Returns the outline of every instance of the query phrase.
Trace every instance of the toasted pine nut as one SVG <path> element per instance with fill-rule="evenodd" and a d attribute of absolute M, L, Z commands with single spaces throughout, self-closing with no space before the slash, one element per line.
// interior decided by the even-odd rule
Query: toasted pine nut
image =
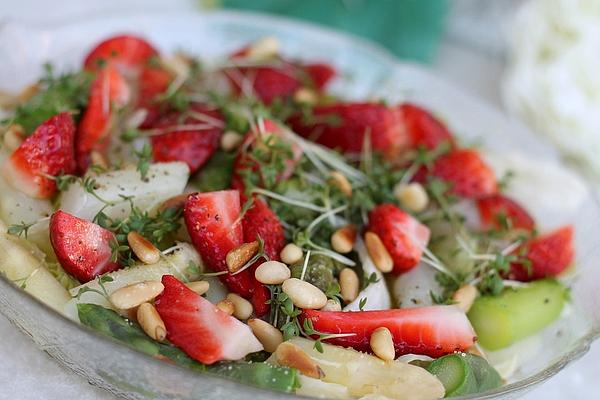
<path fill-rule="evenodd" d="M 317 103 L 318 97 L 314 90 L 305 87 L 301 87 L 294 92 L 293 99 L 296 103 L 300 103 L 304 104 L 313 105 Z"/>
<path fill-rule="evenodd" d="M 390 254 L 385 247 L 378 235 L 372 232 L 367 232 L 365 235 L 365 244 L 368 252 L 375 265 L 381 272 L 386 273 L 391 272 L 393 268 L 394 264 Z"/>
<path fill-rule="evenodd" d="M 276 261 L 267 261 L 258 266 L 255 272 L 255 277 L 260 283 L 267 284 L 281 284 L 286 280 L 290 278 L 291 274 L 290 269 L 283 263 Z"/>
<path fill-rule="evenodd" d="M 301 248 L 293 243 L 288 243 L 282 250 L 280 254 L 281 261 L 288 265 L 291 265 L 301 260 L 303 256 L 303 252 Z"/>
<path fill-rule="evenodd" d="M 358 297 L 359 291 L 359 279 L 356 273 L 353 269 L 347 267 L 342 269 L 339 276 L 339 281 L 341 292 L 342 299 L 347 303 L 354 301 Z"/>
<path fill-rule="evenodd" d="M 243 136 L 233 131 L 227 131 L 222 134 L 220 141 L 220 145 L 221 149 L 227 152 L 233 151 L 239 147 L 243 140 Z"/>
<path fill-rule="evenodd" d="M 228 299 L 224 299 L 216 303 L 216 307 L 220 309 L 222 311 L 229 315 L 233 315 L 234 311 L 235 311 L 235 307 L 232 301 Z"/>
<path fill-rule="evenodd" d="M 316 362 L 298 346 L 289 342 L 284 342 L 277 347 L 275 354 L 278 364 L 289 367 L 298 369 L 302 374 L 317 379 L 321 379 L 325 374 Z"/>
<path fill-rule="evenodd" d="M 340 311 L 342 310 L 341 305 L 338 300 L 328 299 L 324 307 L 321 308 L 320 311 Z"/>
<path fill-rule="evenodd" d="M 164 289 L 162 282 L 152 281 L 146 281 L 133 284 L 123 287 L 113 292 L 109 297 L 110 302 L 118 309 L 123 310 L 128 310 L 138 306 L 143 303 L 150 301 L 160 294 Z"/>
<path fill-rule="evenodd" d="M 384 327 L 380 327 L 375 330 L 372 334 L 370 340 L 370 345 L 373 352 L 376 356 L 385 361 L 391 361 L 395 359 L 395 351 L 393 339 L 391 333 L 388 328 Z"/>
<path fill-rule="evenodd" d="M 184 206 L 190 194 L 191 193 L 184 193 L 177 195 L 166 200 L 158 206 L 158 211 L 163 211 L 170 208 L 175 208 L 182 209 Z"/>
<path fill-rule="evenodd" d="M 24 102 L 28 100 L 32 97 L 37 93 L 38 93 L 40 89 L 40 85 L 36 83 L 35 84 L 31 84 L 27 86 L 19 93 L 18 97 L 20 102 Z"/>
<path fill-rule="evenodd" d="M 160 259 L 161 252 L 148 240 L 141 235 L 135 231 L 130 231 L 127 236 L 127 241 L 133 252 L 143 263 L 148 264 L 153 264 L 157 263 Z"/>
<path fill-rule="evenodd" d="M 238 295 L 230 292 L 227 296 L 227 300 L 229 300 L 234 306 L 234 310 L 233 315 L 238 319 L 242 320 L 246 320 L 252 315 L 253 311 L 253 307 L 251 303 L 247 300 Z"/>
<path fill-rule="evenodd" d="M 247 322 L 256 338 L 260 341 L 264 348 L 267 352 L 271 353 L 275 352 L 277 348 L 283 341 L 283 335 L 281 331 L 270 324 L 260 319 L 251 319 Z"/>
<path fill-rule="evenodd" d="M 287 294 L 295 306 L 305 309 L 319 309 L 326 305 L 327 299 L 326 295 L 317 287 L 305 281 L 295 278 L 290 278 L 283 282 L 282 287 L 283 292 Z"/>
<path fill-rule="evenodd" d="M 136 129 L 145 121 L 148 114 L 148 110 L 143 108 L 141 108 L 136 110 L 126 119 L 125 123 L 125 127 L 129 129 Z"/>
<path fill-rule="evenodd" d="M 339 253 L 345 254 L 350 252 L 353 248 L 356 238 L 357 231 L 355 227 L 351 224 L 340 228 L 334 232 L 330 240 L 333 250 Z"/>
<path fill-rule="evenodd" d="M 472 285 L 468 284 L 461 287 L 454 293 L 452 297 L 453 301 L 455 301 L 457 306 L 466 313 L 467 313 L 473 304 L 478 294 L 477 288 Z"/>
<path fill-rule="evenodd" d="M 155 307 L 149 303 L 142 303 L 137 310 L 137 319 L 144 332 L 153 339 L 159 341 L 159 342 L 164 340 L 166 336 L 166 327 Z"/>
<path fill-rule="evenodd" d="M 278 54 L 279 49 L 280 45 L 279 41 L 276 37 L 268 36 L 258 40 L 251 44 L 246 54 L 246 57 L 256 60 L 262 60 L 273 57 Z"/>
<path fill-rule="evenodd" d="M 209 282 L 208 281 L 204 281 L 200 281 L 188 282 L 186 285 L 189 289 L 193 291 L 199 295 L 203 295 L 204 294 L 209 290 L 210 286 Z"/>
<path fill-rule="evenodd" d="M 421 212 L 427 207 L 429 200 L 427 193 L 421 184 L 417 183 L 412 183 L 406 184 L 400 183 L 394 187 L 394 194 L 404 209 L 414 212 Z"/>
<path fill-rule="evenodd" d="M 162 57 L 161 62 L 163 66 L 175 75 L 180 76 L 188 76 L 190 70 L 190 66 L 193 61 L 185 54 L 180 52 L 174 54 L 170 57 Z"/>
<path fill-rule="evenodd" d="M 4 144 L 8 150 L 12 152 L 18 148 L 22 144 L 25 133 L 23 127 L 18 124 L 11 124 L 6 131 L 4 135 Z"/>
<path fill-rule="evenodd" d="M 234 249 L 228 252 L 226 256 L 226 262 L 228 269 L 231 273 L 235 273 L 241 268 L 256 255 L 259 249 L 259 241 L 252 241 L 254 242 L 245 243 Z"/>
<path fill-rule="evenodd" d="M 352 187 L 345 175 L 338 171 L 332 171 L 330 174 L 330 180 L 331 184 L 335 185 L 343 193 L 350 198 L 352 195 Z"/>
<path fill-rule="evenodd" d="M 91 164 L 94 165 L 98 166 L 104 169 L 108 169 L 108 163 L 104 155 L 98 151 L 94 150 L 92 150 L 90 154 Z"/>

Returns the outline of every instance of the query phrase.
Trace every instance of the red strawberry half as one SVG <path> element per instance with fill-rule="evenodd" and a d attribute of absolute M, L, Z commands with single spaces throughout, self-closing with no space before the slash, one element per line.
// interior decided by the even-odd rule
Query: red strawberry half
<path fill-rule="evenodd" d="M 301 66 L 310 79 L 312 84 L 317 90 L 321 91 L 325 89 L 328 84 L 336 75 L 336 71 L 330 64 L 320 63 L 312 63 Z"/>
<path fill-rule="evenodd" d="M 400 108 L 407 132 L 410 138 L 411 146 L 415 148 L 421 146 L 431 150 L 436 148 L 441 144 L 445 142 L 453 144 L 453 138 L 446 126 L 426 110 L 416 105 L 409 103 L 403 103 Z"/>
<path fill-rule="evenodd" d="M 62 173 L 67 174 L 73 174 L 76 168 L 74 148 L 75 126 L 71 114 L 63 112 L 42 123 L 13 153 L 5 162 L 2 168 L 2 175 L 11 185 L 29 196 L 37 198 L 50 198 L 56 191 L 56 185 L 54 181 L 46 176 L 55 176 Z"/>
<path fill-rule="evenodd" d="M 402 118 L 402 114 L 398 108 L 393 108 L 377 103 L 338 103 L 338 104 L 314 107 L 311 116 L 295 115 L 288 121 L 295 132 L 318 143 L 328 147 L 341 150 L 345 153 L 360 153 L 365 140 L 365 135 L 370 135 L 371 145 L 374 150 L 380 151 L 388 157 L 394 157 L 410 145 L 409 139 L 406 134 Z"/>
<path fill-rule="evenodd" d="M 235 190 L 196 193 L 189 196 L 184 207 L 184 219 L 193 244 L 200 254 L 203 260 L 212 271 L 228 271 L 225 259 L 228 252 L 244 243 L 242 225 L 240 218 L 241 209 L 239 192 Z M 249 269 L 233 275 L 229 274 L 219 275 L 224 284 L 233 292 L 251 300 L 255 292 L 262 291 L 264 286 L 257 281 Z M 258 299 L 262 302 L 263 293 L 257 293 Z M 259 304 L 259 308 L 263 305 Z"/>
<path fill-rule="evenodd" d="M 76 155 L 78 167 L 81 173 L 85 172 L 89 165 L 89 155 L 92 150 L 103 152 L 109 144 L 112 128 L 115 123 L 116 111 L 124 106 L 130 101 L 131 95 L 130 87 L 123 76 L 113 64 L 107 64 L 96 76 L 92 84 L 87 107 L 79 124 L 76 143 Z"/>
<path fill-rule="evenodd" d="M 102 274 L 119 269 L 119 265 L 111 260 L 112 252 L 110 243 L 116 240 L 113 233 L 92 222 L 84 220 L 60 210 L 52 215 L 49 228 L 51 243 L 58 260 L 65 271 L 72 275 L 78 280 L 83 283 L 87 282 Z"/>
<path fill-rule="evenodd" d="M 223 118 L 219 112 L 202 104 L 194 104 L 184 115 L 174 111 L 163 116 L 152 127 L 159 133 L 151 137 L 154 161 L 182 161 L 187 163 L 192 174 L 202 167 L 215 152 L 219 144 L 219 140 L 223 130 Z"/>
<path fill-rule="evenodd" d="M 281 67 L 240 67 L 227 69 L 224 71 L 235 93 L 245 95 L 252 94 L 266 104 L 271 104 L 276 98 L 289 97 L 302 85 L 296 77 L 297 73 L 294 66 L 285 62 Z M 252 93 L 247 93 L 249 89 Z"/>
<path fill-rule="evenodd" d="M 104 62 L 113 62 L 120 67 L 131 68 L 137 68 L 148 62 L 152 57 L 159 55 L 157 51 L 150 43 L 139 37 L 131 35 L 119 35 L 107 39 L 98 44 L 86 57 L 84 63 L 85 70 L 98 70 Z"/>
<path fill-rule="evenodd" d="M 477 205 L 482 225 L 486 229 L 494 228 L 497 229 L 505 229 L 507 224 L 509 228 L 523 229 L 530 231 L 534 229 L 535 225 L 534 220 L 524 208 L 515 201 L 501 194 L 496 194 L 477 199 Z"/>
<path fill-rule="evenodd" d="M 188 288 L 174 277 L 170 275 L 166 275 L 161 278 L 165 289 L 160 296 L 156 299 L 155 306 L 166 327 L 168 340 L 181 349 L 191 357 L 204 364 L 211 364 L 223 360 L 238 360 L 251 353 L 263 350 L 263 348 L 247 325 L 224 312 L 208 301 Z"/>
<path fill-rule="evenodd" d="M 573 263 L 575 254 L 573 238 L 573 226 L 565 226 L 548 233 L 540 236 L 529 241 L 514 253 L 518 255 L 524 254 L 524 258 L 529 261 L 525 264 L 513 263 L 511 266 L 510 278 L 522 281 L 528 281 L 550 277 L 556 277 L 566 269 Z"/>
<path fill-rule="evenodd" d="M 304 310 L 302 317 L 311 319 L 314 329 L 322 333 L 341 334 L 356 334 L 351 336 L 328 339 L 327 342 L 344 347 L 351 347 L 362 352 L 371 352 L 370 341 L 371 334 L 378 328 L 385 327 L 391 332 L 397 356 L 411 353 L 427 355 L 435 358 L 457 351 L 464 351 L 471 347 L 476 341 L 476 335 L 466 315 L 457 306 L 433 306 L 376 311 L 340 312 L 326 312 L 314 310 Z"/>
<path fill-rule="evenodd" d="M 411 216 L 392 204 L 382 204 L 373 209 L 369 215 L 369 222 L 367 230 L 378 235 L 394 262 L 393 273 L 400 273 L 405 272 L 417 266 L 420 261 L 422 254 L 428 243 L 430 235 L 430 231 L 427 227 Z"/>
<path fill-rule="evenodd" d="M 158 66 L 144 66 L 140 73 L 138 83 L 138 95 L 136 109 L 144 109 L 147 113 L 146 117 L 140 128 L 146 129 L 151 127 L 156 122 L 160 115 L 161 109 L 159 102 L 159 96 L 166 92 L 172 80 L 172 75 L 166 70 Z"/>
<path fill-rule="evenodd" d="M 497 183 L 495 175 L 492 169 L 486 164 L 475 150 L 467 149 L 461 149 L 459 150 L 454 150 L 447 154 L 443 155 L 436 160 L 434 164 L 432 174 L 441 179 L 452 184 L 451 192 L 459 196 L 469 198 L 478 198 L 491 195 L 497 193 Z"/>

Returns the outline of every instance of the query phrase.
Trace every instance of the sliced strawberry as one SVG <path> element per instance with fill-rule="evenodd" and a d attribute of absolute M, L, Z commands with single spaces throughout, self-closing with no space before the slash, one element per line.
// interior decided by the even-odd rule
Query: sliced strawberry
<path fill-rule="evenodd" d="M 320 91 L 324 90 L 331 80 L 335 77 L 337 73 L 335 69 L 329 64 L 321 63 L 312 63 L 301 66 L 310 79 L 312 84 L 316 89 Z"/>
<path fill-rule="evenodd" d="M 574 234 L 572 226 L 564 226 L 549 233 L 544 234 L 527 242 L 514 253 L 521 255 L 529 262 L 525 263 L 512 263 L 509 278 L 521 281 L 528 281 L 558 276 L 573 263 L 575 254 L 573 236 Z"/>
<path fill-rule="evenodd" d="M 426 110 L 416 105 L 409 103 L 403 103 L 400 108 L 407 132 L 410 138 L 412 147 L 424 147 L 431 150 L 436 148 L 441 144 L 445 142 L 453 144 L 453 138 L 446 126 Z"/>
<path fill-rule="evenodd" d="M 49 228 L 51 244 L 59 262 L 64 269 L 82 283 L 87 282 L 102 274 L 119 269 L 119 265 L 111 261 L 112 255 L 111 242 L 116 242 L 113 233 L 92 222 L 84 220 L 59 210 L 52 215 Z"/>
<path fill-rule="evenodd" d="M 247 354 L 263 350 L 263 346 L 258 341 L 248 326 L 221 310 L 204 298 L 191 290 L 171 275 L 166 275 L 161 278 L 165 290 L 156 298 L 155 306 L 166 327 L 168 340 L 196 360 L 204 364 L 211 364 L 223 360 L 238 360 L 244 358 Z"/>
<path fill-rule="evenodd" d="M 301 85 L 297 77 L 297 72 L 295 67 L 288 63 L 284 63 L 278 67 L 239 67 L 226 69 L 224 72 L 236 94 L 248 94 L 246 90 L 251 89 L 254 95 L 259 99 L 266 104 L 271 104 L 276 98 L 291 97 Z"/>
<path fill-rule="evenodd" d="M 477 200 L 477 205 L 482 225 L 486 229 L 494 228 L 497 229 L 505 229 L 507 224 L 511 228 L 522 229 L 530 231 L 534 229 L 535 223 L 533 219 L 525 209 L 515 201 L 501 194 L 495 194 Z"/>
<path fill-rule="evenodd" d="M 457 351 L 464 351 L 471 347 L 476 341 L 476 335 L 464 312 L 455 306 L 432 306 L 376 311 L 341 312 L 326 312 L 314 310 L 304 310 L 301 317 L 311 319 L 314 329 L 321 333 L 342 334 L 354 334 L 353 336 L 341 337 L 325 340 L 327 342 L 344 347 L 351 347 L 359 351 L 371 352 L 370 341 L 371 334 L 378 328 L 385 327 L 391 332 L 397 356 L 411 353 L 425 355 L 436 358 Z"/>
<path fill-rule="evenodd" d="M 49 119 L 40 125 L 12 154 L 5 162 L 2 168 L 2 175 L 10 185 L 30 196 L 37 198 L 50 198 L 56 191 L 55 181 L 47 177 L 62 174 L 73 174 L 76 168 L 74 148 L 75 126 L 71 114 L 64 112 Z"/>
<path fill-rule="evenodd" d="M 436 160 L 434 164 L 432 174 L 441 179 L 452 184 L 451 192 L 459 196 L 469 198 L 479 198 L 497 193 L 497 183 L 495 175 L 492 169 L 486 164 L 475 150 L 467 149 L 461 149 L 459 150 L 454 150 L 447 154 L 443 155 Z"/>
<path fill-rule="evenodd" d="M 272 139 L 268 139 L 270 135 L 274 135 L 284 141 L 284 143 L 289 143 L 285 138 L 285 134 L 280 125 L 270 119 L 265 119 L 259 125 L 256 130 L 251 130 L 247 133 L 242 146 L 242 150 L 236 159 L 233 166 L 232 187 L 244 193 L 244 185 L 242 177 L 243 170 L 250 169 L 258 174 L 260 167 L 256 161 L 247 156 L 247 153 L 252 150 L 254 146 L 264 144 L 267 140 L 273 146 Z M 296 144 L 290 143 L 291 157 L 285 160 L 285 168 L 277 178 L 278 182 L 291 176 L 297 163 L 301 158 L 303 153 L 301 148 Z"/>
<path fill-rule="evenodd" d="M 271 260 L 279 260 L 279 255 L 285 244 L 285 239 L 284 230 L 278 217 L 269 207 L 266 203 L 256 196 L 253 201 L 253 205 L 247 210 L 243 217 L 242 222 L 244 238 L 244 242 L 252 242 L 260 237 L 264 243 L 264 251 Z M 257 289 L 253 296 L 253 303 L 255 306 L 255 313 L 259 316 L 264 315 L 268 312 L 270 308 L 266 301 L 270 299 L 270 292 L 264 285 L 262 289 Z M 258 261 L 250 270 L 252 274 L 262 261 Z"/>
<path fill-rule="evenodd" d="M 240 218 L 241 211 L 240 200 L 240 193 L 236 190 L 201 193 L 196 193 L 189 196 L 184 207 L 184 219 L 193 244 L 200 254 L 203 260 L 212 271 L 228 271 L 225 259 L 228 252 L 244 243 L 242 224 Z M 252 299 L 254 294 L 257 290 L 263 290 L 263 286 L 254 277 L 253 273 L 248 269 L 234 275 L 229 274 L 219 275 L 224 284 L 233 292 L 248 299 Z M 261 299 L 263 294 L 257 294 L 257 299 Z M 258 309 L 265 306 L 258 304 Z"/>
<path fill-rule="evenodd" d="M 377 103 L 340 103 L 336 104 L 314 107 L 311 116 L 295 115 L 288 121 L 295 132 L 330 148 L 339 149 L 345 153 L 360 153 L 367 133 L 370 137 L 371 145 L 374 150 L 380 151 L 389 158 L 396 156 L 409 146 L 410 142 L 403 125 L 402 114 L 398 108 L 390 107 Z"/>
<path fill-rule="evenodd" d="M 130 101 L 131 95 L 130 87 L 123 76 L 113 64 L 107 64 L 96 76 L 92 84 L 87 107 L 79 124 L 76 143 L 76 155 L 78 167 L 81 173 L 85 172 L 89 165 L 89 155 L 92 150 L 104 152 L 110 141 L 111 130 L 115 122 L 117 110 L 123 107 Z"/>
<path fill-rule="evenodd" d="M 413 268 L 419 264 L 423 251 L 426 247 L 431 233 L 427 227 L 411 216 L 392 204 L 381 204 L 373 209 L 369 215 L 369 223 L 366 230 L 372 232 L 379 236 L 394 262 L 393 273 L 400 273 L 405 272 Z"/>
<path fill-rule="evenodd" d="M 158 66 L 144 66 L 140 72 L 138 84 L 138 92 L 137 109 L 145 109 L 147 112 L 146 118 L 140 127 L 144 129 L 149 128 L 157 121 L 160 116 L 161 107 L 158 101 L 160 95 L 165 93 L 169 86 L 173 77 L 168 71 Z"/>
<path fill-rule="evenodd" d="M 130 35 L 119 35 L 107 39 L 98 44 L 85 58 L 84 65 L 85 69 L 93 71 L 100 69 L 101 65 L 106 62 L 116 63 L 119 67 L 130 69 L 139 67 L 147 63 L 153 57 L 158 55 L 157 51 L 152 45 L 142 38 Z"/>
<path fill-rule="evenodd" d="M 216 150 L 223 130 L 223 118 L 219 112 L 202 104 L 195 104 L 184 114 L 174 111 L 163 116 L 153 125 L 153 129 L 163 133 L 151 137 L 154 161 L 182 161 L 187 163 L 192 174 L 204 165 Z"/>
<path fill-rule="evenodd" d="M 279 255 L 285 244 L 285 239 L 284 230 L 278 217 L 269 207 L 266 203 L 259 198 L 255 197 L 253 201 L 253 205 L 247 210 L 243 217 L 242 222 L 244 237 L 244 242 L 250 242 L 256 240 L 260 237 L 264 243 L 264 250 L 271 260 L 279 260 Z"/>

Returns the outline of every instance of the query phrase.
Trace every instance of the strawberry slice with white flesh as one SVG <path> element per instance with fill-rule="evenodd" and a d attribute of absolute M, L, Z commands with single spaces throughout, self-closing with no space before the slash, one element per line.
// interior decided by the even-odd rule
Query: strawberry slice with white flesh
<path fill-rule="evenodd" d="M 113 233 L 94 223 L 74 216 L 59 210 L 52 215 L 49 228 L 51 244 L 59 262 L 66 272 L 72 275 L 82 283 L 90 281 L 98 276 L 108 272 L 114 271 L 120 268 L 119 264 L 111 261 L 112 255 L 111 242 L 117 243 Z"/>
<path fill-rule="evenodd" d="M 371 334 L 380 327 L 386 327 L 391 332 L 397 357 L 406 354 L 418 354 L 425 355 L 435 358 L 457 351 L 464 351 L 473 346 L 476 340 L 476 334 L 465 314 L 457 306 L 451 305 L 422 307 L 375 311 L 333 312 L 313 310 L 303 310 L 302 319 L 310 319 L 315 330 L 323 334 L 348 334 L 348 336 L 329 338 L 325 342 L 345 347 L 351 347 L 359 351 L 371 352 L 370 343 Z"/>
<path fill-rule="evenodd" d="M 227 253 L 243 244 L 244 238 L 241 216 L 240 193 L 236 190 L 221 191 L 191 194 L 187 199 L 184 209 L 184 218 L 188 232 L 195 247 L 208 267 L 215 272 L 228 271 L 226 260 Z M 264 286 L 257 281 L 250 268 L 234 274 L 229 273 L 218 276 L 229 290 L 245 298 L 250 299 L 256 311 L 265 309 Z"/>
<path fill-rule="evenodd" d="M 116 122 L 116 114 L 119 109 L 125 107 L 129 102 L 132 96 L 130 86 L 114 64 L 107 64 L 96 76 L 92 83 L 87 107 L 79 124 L 76 143 L 76 151 L 77 163 L 80 173 L 85 173 L 90 163 L 89 158 L 92 150 L 104 152 L 109 144 L 112 130 Z"/>
<path fill-rule="evenodd" d="M 67 112 L 63 112 L 49 119 L 40 125 L 12 154 L 2 167 L 2 175 L 10 185 L 31 197 L 38 198 L 51 198 L 56 192 L 56 182 L 50 177 L 62 174 L 73 174 L 76 169 L 74 149 L 75 126 L 71 115 Z"/>
<path fill-rule="evenodd" d="M 204 298 L 191 290 L 171 275 L 166 275 L 161 278 L 165 289 L 155 301 L 156 308 L 166 327 L 168 340 L 176 346 L 180 348 L 192 358 L 204 364 L 211 364 L 224 360 L 238 360 L 250 353 L 261 351 L 263 347 L 253 334 L 250 328 L 245 324 L 221 310 Z"/>

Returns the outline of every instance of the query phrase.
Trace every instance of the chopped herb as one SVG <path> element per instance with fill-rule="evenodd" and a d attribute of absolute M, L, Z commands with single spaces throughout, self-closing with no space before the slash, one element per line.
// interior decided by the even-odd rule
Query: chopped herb
<path fill-rule="evenodd" d="M 149 144 L 145 143 L 143 147 L 140 151 L 135 151 L 135 154 L 138 158 L 137 169 L 140 173 L 142 180 L 146 180 L 146 178 L 150 165 L 152 158 L 152 149 Z"/>

